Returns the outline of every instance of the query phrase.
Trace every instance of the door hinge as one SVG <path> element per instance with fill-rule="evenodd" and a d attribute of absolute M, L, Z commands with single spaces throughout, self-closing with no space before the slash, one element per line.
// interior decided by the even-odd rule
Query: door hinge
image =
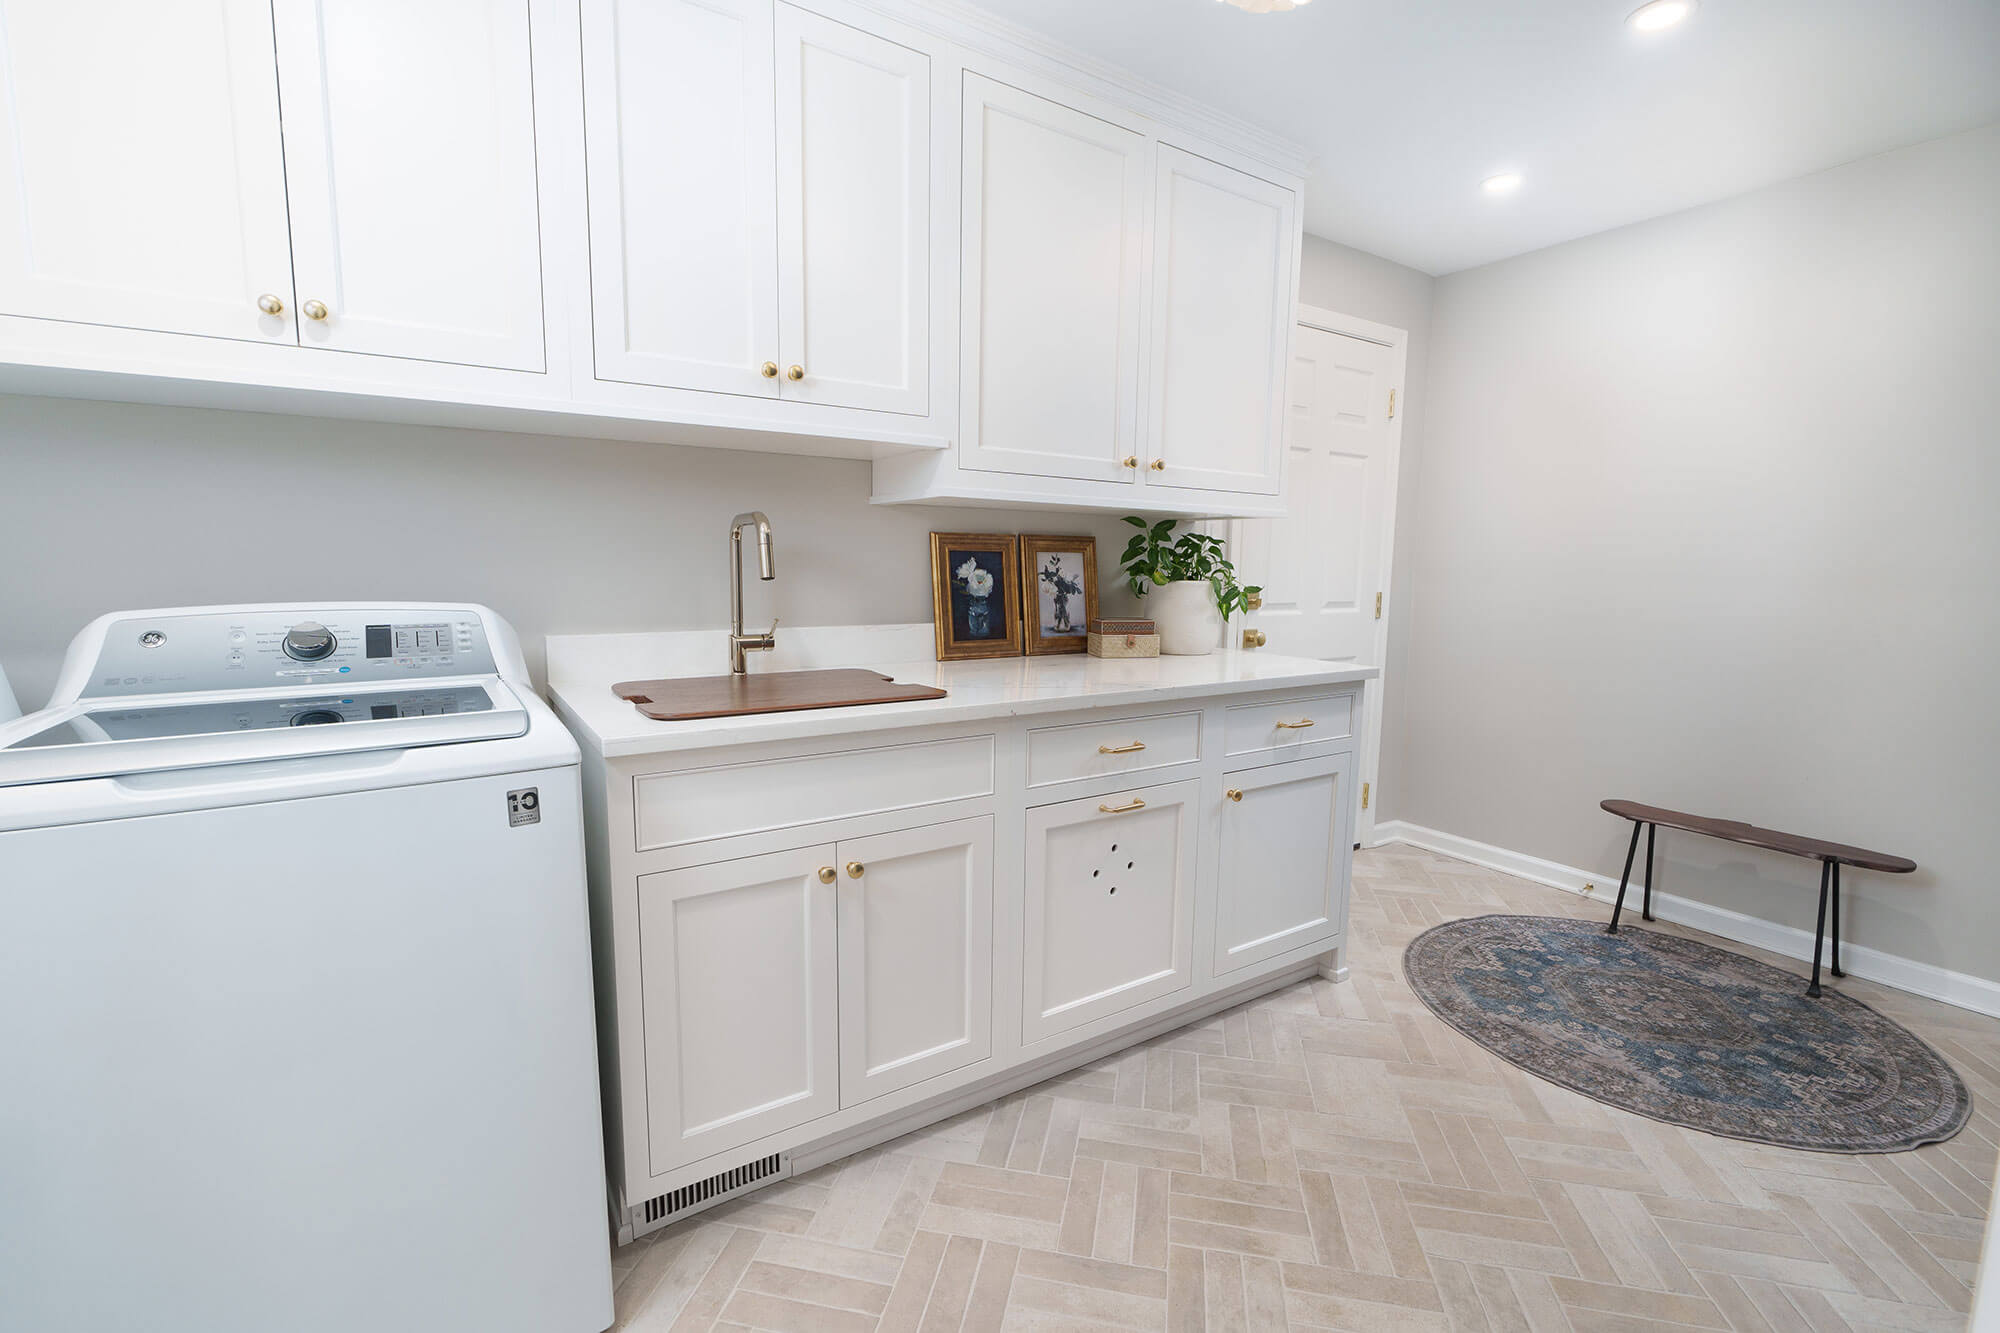
<path fill-rule="evenodd" d="M 1392 388 L 1389 395 L 1387 415 L 1389 419 L 1394 420 L 1396 413 L 1396 390 Z"/>
<path fill-rule="evenodd" d="M 1370 783 L 1364 782 L 1361 798 L 1361 808 L 1365 810 L 1369 807 L 1370 793 Z"/>
<path fill-rule="evenodd" d="M 1382 614 L 1383 594 L 1379 590 L 1375 596 L 1374 613 L 1374 618 L 1378 620 L 1382 618 Z"/>

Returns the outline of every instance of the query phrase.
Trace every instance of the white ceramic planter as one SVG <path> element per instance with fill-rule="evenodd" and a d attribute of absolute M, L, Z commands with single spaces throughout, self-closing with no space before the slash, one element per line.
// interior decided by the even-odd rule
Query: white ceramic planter
<path fill-rule="evenodd" d="M 1155 620 L 1160 636 L 1162 653 L 1174 655 L 1205 655 L 1215 651 L 1220 641 L 1222 620 L 1211 584 L 1201 580 L 1189 580 L 1151 587 L 1143 599 L 1143 612 Z"/>

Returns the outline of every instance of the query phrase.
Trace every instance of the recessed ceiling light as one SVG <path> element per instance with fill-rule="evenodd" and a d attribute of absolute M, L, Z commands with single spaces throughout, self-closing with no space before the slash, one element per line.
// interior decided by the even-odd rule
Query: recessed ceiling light
<path fill-rule="evenodd" d="M 1695 7 L 1694 0 L 1652 0 L 1628 16 L 1627 23 L 1639 31 L 1657 31 L 1674 26 L 1689 17 Z"/>
<path fill-rule="evenodd" d="M 1495 196 L 1510 194 L 1519 188 L 1523 182 L 1523 178 L 1519 173 L 1507 172 L 1491 176 L 1482 181 L 1481 186 L 1484 193 Z"/>

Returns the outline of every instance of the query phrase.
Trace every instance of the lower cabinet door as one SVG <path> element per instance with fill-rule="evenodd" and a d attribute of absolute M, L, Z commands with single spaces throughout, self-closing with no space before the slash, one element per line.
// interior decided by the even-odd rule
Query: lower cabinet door
<path fill-rule="evenodd" d="M 838 902 L 841 1105 L 854 1105 L 986 1058 L 991 1050 L 993 819 L 983 817 L 841 841 Z"/>
<path fill-rule="evenodd" d="M 1192 882 L 1196 859 L 1198 780 L 1189 780 L 1030 809 L 1026 822 L 1023 1041 L 1031 1043 L 1188 987 L 1192 979 Z"/>
<path fill-rule="evenodd" d="M 639 881 L 640 943 L 651 1169 L 655 1174 L 831 1113 L 839 1106 L 834 846 L 830 844 L 642 876 Z"/>
<path fill-rule="evenodd" d="M 1350 755 L 1345 754 L 1287 763 L 1226 775 L 1220 814 L 1220 848 L 1213 972 L 1216 976 L 1337 936 L 1343 929 L 1351 842 Z"/>

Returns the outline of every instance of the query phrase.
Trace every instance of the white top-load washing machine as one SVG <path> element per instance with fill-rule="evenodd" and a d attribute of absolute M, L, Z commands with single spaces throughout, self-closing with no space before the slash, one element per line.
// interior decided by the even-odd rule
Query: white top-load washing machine
<path fill-rule="evenodd" d="M 73 641 L 49 708 L 0 726 L 0 1328 L 38 1333 L 387 1333 L 391 1330 L 595 1333 L 613 1320 L 576 745 L 533 691 L 511 628 L 475 605 L 323 604 L 196 608 L 111 614 Z"/>

